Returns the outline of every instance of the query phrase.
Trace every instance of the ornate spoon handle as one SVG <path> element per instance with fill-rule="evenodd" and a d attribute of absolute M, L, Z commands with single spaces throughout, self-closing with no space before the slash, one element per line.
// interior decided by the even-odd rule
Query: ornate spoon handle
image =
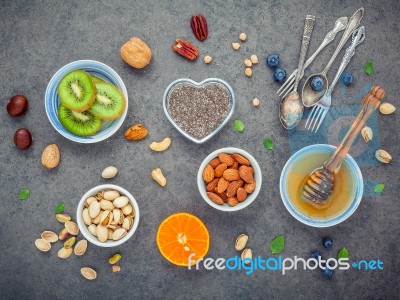
<path fill-rule="evenodd" d="M 364 126 L 366 121 L 369 117 L 376 109 L 380 104 L 380 100 L 385 96 L 385 91 L 379 86 L 374 86 L 370 91 L 365 97 L 363 101 L 363 105 L 358 116 L 357 116 L 348 132 L 341 142 L 332 156 L 326 161 L 324 165 L 324 169 L 332 173 L 339 168 L 341 164 L 353 143 L 355 139 L 361 130 Z"/>
<path fill-rule="evenodd" d="M 322 73 L 326 74 L 339 53 L 345 44 L 352 34 L 354 30 L 358 27 L 364 14 L 364 8 L 362 7 L 356 11 L 350 19 L 347 27 L 335 51 L 330 60 L 325 68 Z"/>
<path fill-rule="evenodd" d="M 303 71 L 304 61 L 308 50 L 309 44 L 315 21 L 315 16 L 309 15 L 307 15 L 305 21 L 302 42 L 300 53 L 299 62 L 297 70 L 296 78 L 293 91 L 297 91 L 298 84 L 301 76 L 300 76 Z"/>

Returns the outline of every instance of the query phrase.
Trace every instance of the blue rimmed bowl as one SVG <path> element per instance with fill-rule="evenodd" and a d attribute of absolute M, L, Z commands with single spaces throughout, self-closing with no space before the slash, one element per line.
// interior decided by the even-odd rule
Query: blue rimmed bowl
<path fill-rule="evenodd" d="M 91 60 L 79 60 L 67 64 L 57 71 L 51 79 L 47 87 L 45 95 L 45 108 L 47 116 L 51 124 L 61 135 L 70 140 L 80 143 L 95 143 L 106 139 L 113 135 L 120 127 L 124 121 L 128 110 L 128 94 L 124 83 L 118 74 L 110 67 L 100 62 Z M 78 136 L 66 130 L 60 122 L 58 118 L 58 109 L 60 102 L 57 91 L 58 84 L 65 75 L 70 72 L 79 69 L 83 70 L 115 85 L 123 94 L 126 100 L 126 105 L 123 114 L 117 119 L 110 121 L 104 121 L 99 132 L 91 136 Z"/>
<path fill-rule="evenodd" d="M 318 216 L 308 215 L 300 211 L 296 205 L 294 199 L 291 199 L 290 187 L 292 183 L 289 179 L 289 174 L 294 171 L 296 164 L 307 156 L 311 156 L 314 154 L 324 153 L 328 157 L 337 148 L 333 146 L 324 144 L 315 144 L 303 148 L 298 151 L 289 158 L 282 171 L 280 179 L 280 192 L 282 200 L 286 208 L 293 217 L 304 224 L 314 227 L 318 227 L 320 228 L 333 226 L 342 222 L 351 216 L 357 209 L 361 201 L 363 193 L 363 178 L 360 170 L 355 160 L 351 156 L 347 154 L 342 164 L 342 168 L 346 167 L 348 171 L 350 184 L 348 190 L 349 196 L 352 200 L 347 204 L 343 206 L 340 212 L 328 218 L 321 218 Z M 310 168 L 310 173 L 316 168 L 322 165 L 324 161 L 320 162 L 312 161 L 310 162 L 316 165 Z"/>
<path fill-rule="evenodd" d="M 235 96 L 233 91 L 231 87 L 228 83 L 223 80 L 216 78 L 209 78 L 204 80 L 200 82 L 196 82 L 190 79 L 184 78 L 173 81 L 167 88 L 164 93 L 163 100 L 163 106 L 164 112 L 168 119 L 171 123 L 183 136 L 197 144 L 201 144 L 206 142 L 219 132 L 227 123 L 232 116 L 235 108 L 236 102 Z M 204 87 L 208 85 L 218 85 L 224 88 L 227 92 L 229 97 L 230 109 L 229 113 L 219 126 L 214 129 L 210 134 L 200 139 L 195 138 L 189 134 L 184 130 L 176 123 L 169 110 L 169 103 L 170 97 L 173 91 L 177 88 L 186 85 L 194 86 L 196 88 L 200 88 Z"/>

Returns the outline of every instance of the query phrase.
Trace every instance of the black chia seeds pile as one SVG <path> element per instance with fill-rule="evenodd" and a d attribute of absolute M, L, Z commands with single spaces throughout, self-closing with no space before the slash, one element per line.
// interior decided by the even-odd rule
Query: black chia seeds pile
<path fill-rule="evenodd" d="M 222 86 L 218 84 L 209 84 L 199 89 L 190 85 L 183 85 L 174 89 L 170 95 L 169 104 L 168 106 L 170 114 L 177 124 L 186 132 L 197 139 L 201 139 L 207 136 L 213 131 L 222 123 L 229 113 L 230 109 L 230 104 L 228 91 Z"/>

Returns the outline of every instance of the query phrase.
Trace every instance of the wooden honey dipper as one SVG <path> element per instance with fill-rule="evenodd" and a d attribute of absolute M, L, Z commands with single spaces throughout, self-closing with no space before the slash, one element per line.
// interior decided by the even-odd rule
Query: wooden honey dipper
<path fill-rule="evenodd" d="M 385 96 L 385 91 L 379 86 L 373 86 L 369 93 L 367 94 L 363 100 L 363 105 L 358 115 L 353 122 L 351 127 L 331 157 L 325 162 L 323 166 L 316 169 L 310 174 L 306 180 L 302 190 L 302 194 L 307 200 L 311 201 L 315 204 L 324 204 L 328 196 L 332 193 L 334 186 L 334 177 L 339 170 L 342 162 L 349 151 L 355 139 L 365 124 L 365 123 L 370 116 L 380 105 L 380 100 Z"/>

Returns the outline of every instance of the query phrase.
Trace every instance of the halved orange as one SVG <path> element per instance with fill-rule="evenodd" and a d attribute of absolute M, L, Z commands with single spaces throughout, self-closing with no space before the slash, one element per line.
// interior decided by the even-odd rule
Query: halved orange
<path fill-rule="evenodd" d="M 156 239 L 159 250 L 164 258 L 176 265 L 181 266 L 189 266 L 189 255 L 194 254 L 191 258 L 191 265 L 194 265 L 199 258 L 203 258 L 207 253 L 209 249 L 209 233 L 204 223 L 197 217 L 191 214 L 182 212 L 174 214 L 166 218 L 159 226 Z"/>

